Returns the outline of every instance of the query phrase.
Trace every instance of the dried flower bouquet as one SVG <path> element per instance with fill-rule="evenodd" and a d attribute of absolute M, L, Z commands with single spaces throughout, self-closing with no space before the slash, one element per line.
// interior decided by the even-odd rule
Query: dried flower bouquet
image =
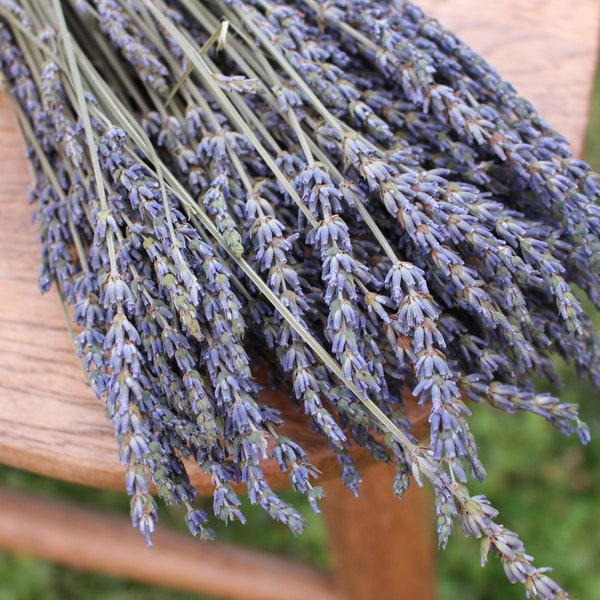
<path fill-rule="evenodd" d="M 209 516 L 193 506 L 196 493 L 181 462 L 192 458 L 214 483 L 214 515 L 225 520 L 245 520 L 232 484 L 244 483 L 250 500 L 297 532 L 304 527 L 301 515 L 277 496 L 262 476 L 268 438 L 274 440 L 273 456 L 317 511 L 317 474 L 299 444 L 278 434 L 279 412 L 257 402 L 256 364 L 268 362 L 272 385 L 290 389 L 290 401 L 306 414 L 338 458 L 342 480 L 356 492 L 361 478 L 348 450 L 355 444 L 367 447 L 375 459 L 396 464 L 393 493 L 401 497 L 411 477 L 434 486 L 440 545 L 445 545 L 456 520 L 465 534 L 480 538 L 482 563 L 495 549 L 510 580 L 523 583 L 528 597 L 565 598 L 566 593 L 531 561 L 517 535 L 495 521 L 497 512 L 483 496 L 470 496 L 466 479 L 486 477 L 469 426 L 467 401 L 486 402 L 506 412 L 531 411 L 587 443 L 589 435 L 574 406 L 536 391 L 532 376 L 557 379 L 549 356 L 559 353 L 600 386 L 598 338 L 572 286 L 600 305 L 600 180 L 585 163 L 572 157 L 567 143 L 485 61 L 411 3 L 403 0 L 288 0 L 277 4 L 269 0 L 0 0 L 0 60 L 29 147 L 36 178 L 34 196 L 42 244 L 41 290 L 55 283 L 81 331 L 76 341 L 91 385 L 112 419 L 127 477 L 133 522 L 150 541 L 157 516 L 150 480 L 166 502 L 184 503 L 191 532 L 210 538 Z M 406 390 L 429 412 L 430 440 L 415 440 L 402 409 Z"/>

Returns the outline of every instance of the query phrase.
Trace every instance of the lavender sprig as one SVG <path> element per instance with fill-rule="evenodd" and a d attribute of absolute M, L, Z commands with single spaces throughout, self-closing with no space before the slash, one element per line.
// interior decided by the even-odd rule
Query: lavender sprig
<path fill-rule="evenodd" d="M 318 3 L 313 0 L 149 1 L 139 5 L 121 0 L 70 0 L 51 4 L 0 3 L 0 63 L 18 107 L 36 174 L 35 198 L 42 245 L 42 290 L 55 282 L 81 329 L 77 344 L 91 384 L 112 418 L 132 500 L 132 519 L 149 540 L 157 517 L 150 481 L 165 501 L 184 504 L 191 532 L 210 539 L 209 517 L 194 505 L 195 494 L 181 460 L 193 459 L 214 485 L 213 511 L 219 519 L 245 521 L 234 485 L 244 484 L 251 500 L 298 532 L 302 517 L 271 490 L 261 467 L 269 452 L 316 511 L 321 491 L 302 447 L 279 433 L 280 415 L 259 403 L 251 366 L 270 357 L 273 375 L 337 455 L 342 479 L 357 493 L 360 476 L 349 452 L 353 444 L 365 445 L 376 459 L 396 463 L 395 493 L 401 497 L 411 473 L 420 484 L 427 479 L 434 487 L 440 544 L 444 546 L 457 520 L 465 534 L 481 538 L 483 563 L 494 546 L 510 580 L 523 583 L 527 595 L 547 599 L 567 596 L 532 560 L 515 534 L 496 522 L 497 512 L 483 496 L 471 496 L 464 484 L 470 475 L 483 480 L 484 473 L 467 419 L 481 400 L 507 412 L 532 411 L 586 444 L 590 436 L 575 407 L 535 391 L 533 374 L 557 379 L 549 357 L 556 350 L 600 386 L 599 339 L 572 286 L 577 285 L 598 305 L 600 297 L 599 179 L 583 162 L 573 158 L 564 139 L 479 56 L 408 1 L 352 0 Z M 401 409 L 407 388 L 430 415 L 429 443 L 419 446 Z M 224 16 L 235 35 L 223 40 Z"/>

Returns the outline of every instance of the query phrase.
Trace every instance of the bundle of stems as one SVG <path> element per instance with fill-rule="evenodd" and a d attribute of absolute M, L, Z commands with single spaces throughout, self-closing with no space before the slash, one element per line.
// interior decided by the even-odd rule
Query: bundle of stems
<path fill-rule="evenodd" d="M 528 597 L 564 598 L 567 594 L 533 562 L 516 534 L 494 521 L 497 513 L 485 497 L 468 493 L 467 479 L 485 477 L 467 421 L 470 411 L 464 401 L 485 402 L 507 412 L 532 411 L 585 443 L 590 436 L 575 407 L 534 389 L 533 376 L 558 380 L 549 356 L 558 352 L 600 386 L 598 339 L 572 286 L 600 305 L 600 182 L 587 165 L 571 155 L 567 142 L 479 56 L 406 0 L 206 0 L 0 0 L 0 59 L 35 169 L 35 203 L 42 244 L 41 290 L 55 284 L 80 329 L 76 341 L 89 381 L 114 424 L 134 521 L 149 542 L 158 514 L 149 481 L 166 502 L 184 504 L 191 532 L 210 538 L 209 516 L 199 509 L 183 461 L 193 459 L 214 484 L 214 514 L 223 520 L 245 520 L 232 484 L 244 483 L 250 500 L 299 532 L 304 519 L 267 485 L 261 464 L 273 439 L 272 456 L 317 511 L 316 471 L 297 442 L 278 434 L 279 412 L 258 402 L 253 366 L 267 362 L 273 385 L 289 386 L 291 402 L 304 412 L 338 458 L 342 480 L 356 492 L 361 478 L 348 451 L 353 444 L 366 445 L 375 459 L 396 464 L 393 493 L 401 497 L 412 475 L 419 484 L 427 479 L 434 487 L 440 545 L 445 545 L 456 520 L 465 534 L 480 538 L 482 563 L 494 548 L 510 580 L 524 583 Z M 408 390 L 429 413 L 430 440 L 418 443 L 403 412 L 402 394 Z"/>

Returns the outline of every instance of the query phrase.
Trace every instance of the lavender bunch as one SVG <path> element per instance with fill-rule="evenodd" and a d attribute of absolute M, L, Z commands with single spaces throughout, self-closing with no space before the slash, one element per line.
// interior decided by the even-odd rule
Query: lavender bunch
<path fill-rule="evenodd" d="M 550 357 L 557 352 L 600 387 L 598 338 L 573 289 L 575 285 L 600 307 L 600 179 L 570 153 L 567 142 L 480 57 L 410 2 L 375 0 L 239 0 L 196 2 L 189 0 L 26 0 L 0 3 L 0 61 L 29 145 L 36 176 L 34 196 L 42 246 L 41 289 L 55 283 L 81 329 L 76 342 L 92 386 L 113 422 L 131 498 L 132 519 L 149 541 L 158 515 L 150 482 L 166 502 L 184 504 L 190 531 L 210 539 L 209 516 L 193 506 L 196 494 L 182 461 L 193 459 L 214 483 L 214 513 L 219 519 L 245 521 L 234 486 L 243 483 L 251 501 L 297 532 L 304 526 L 298 511 L 281 500 L 265 481 L 262 464 L 270 454 L 315 509 L 322 492 L 303 448 L 278 433 L 280 413 L 260 403 L 252 366 L 263 361 L 337 457 L 343 481 L 357 493 L 361 477 L 349 451 L 355 443 L 366 447 L 375 459 L 396 464 L 393 492 L 401 497 L 412 475 L 420 486 L 427 479 L 434 488 L 440 545 L 444 546 L 455 525 L 482 541 L 482 563 L 494 547 L 510 580 L 524 584 L 528 598 L 566 598 L 566 593 L 533 563 L 517 535 L 495 521 L 497 512 L 484 496 L 471 496 L 465 483 L 486 477 L 467 419 L 480 401 L 508 412 L 531 411 L 586 444 L 590 436 L 575 407 L 536 391 L 533 376 L 558 380 Z M 430 437 L 424 444 L 415 439 L 403 411 L 403 395 L 410 392 L 429 413 Z"/>

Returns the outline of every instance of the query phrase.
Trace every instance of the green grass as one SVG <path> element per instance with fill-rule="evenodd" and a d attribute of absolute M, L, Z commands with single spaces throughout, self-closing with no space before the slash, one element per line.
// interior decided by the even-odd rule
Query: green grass
<path fill-rule="evenodd" d="M 484 491 L 501 511 L 501 521 L 519 533 L 539 565 L 553 565 L 555 578 L 569 590 L 573 599 L 600 600 L 600 576 L 596 573 L 600 560 L 600 412 L 598 408 L 599 393 L 565 369 L 566 385 L 560 393 L 564 401 L 581 403 L 583 416 L 591 427 L 593 442 L 583 449 L 576 440 L 566 440 L 539 419 L 530 415 L 508 416 L 477 406 L 472 424 L 484 462 L 490 473 Z M 29 556 L 0 553 L 0 600 L 184 600 L 209 598 L 136 584 L 121 579 L 64 568 Z M 464 539 L 459 533 L 452 539 L 447 550 L 438 556 L 440 600 L 508 600 L 525 598 L 521 586 L 511 586 L 505 579 L 501 567 L 491 558 L 488 567 L 480 569 L 478 542 Z M 217 531 L 221 541 L 259 547 L 317 565 L 327 565 L 329 561 L 322 522 L 304 506 L 303 510 L 310 520 L 308 531 L 298 539 L 272 523 L 262 512 L 245 507 L 250 516 L 248 527 L 230 526 Z M 0 481 L 6 486 L 127 513 L 128 501 L 124 494 L 98 491 L 61 483 L 3 467 L 0 471 Z M 600 172 L 600 76 L 597 83 L 586 149 L 586 159 Z M 181 520 L 175 512 L 162 509 L 160 526 L 181 527 Z"/>

